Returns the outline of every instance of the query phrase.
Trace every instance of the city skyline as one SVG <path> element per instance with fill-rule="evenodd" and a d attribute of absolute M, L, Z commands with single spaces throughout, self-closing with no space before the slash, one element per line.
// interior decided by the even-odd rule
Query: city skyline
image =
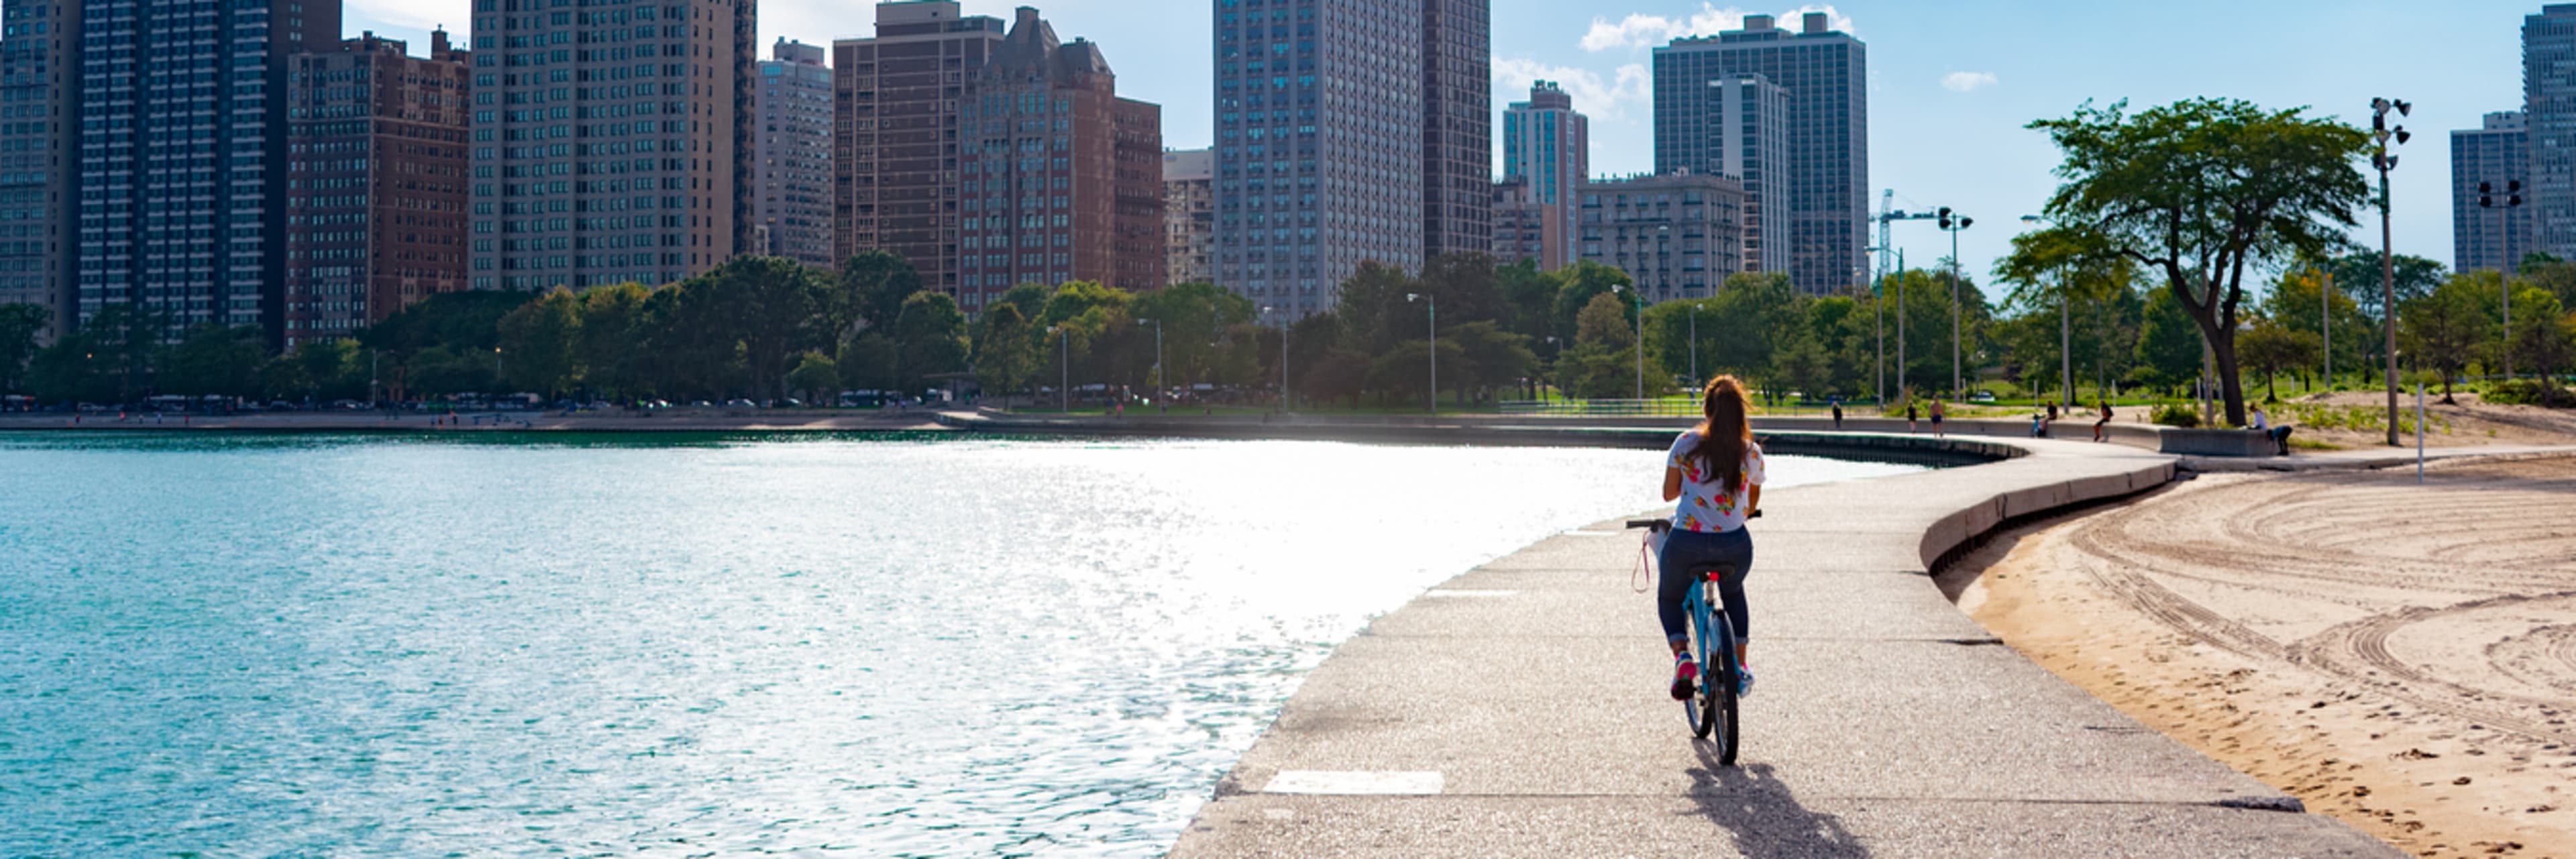
<path fill-rule="evenodd" d="M 2021 128 L 2031 120 L 2065 115 L 2086 100 L 2151 105 L 2201 95 L 2244 98 L 2275 109 L 2305 105 L 2348 122 L 2366 123 L 2368 99 L 2383 94 L 2415 102 L 2402 168 L 2392 174 L 2397 251 L 2452 263 L 2447 130 L 2477 127 L 2484 113 L 2521 109 L 2521 22 L 2543 3 L 2476 2 L 2380 8 L 2361 15 L 2325 2 L 2244 6 L 2195 1 L 2151 7 L 2049 8 L 2044 15 L 2005 2 L 1918 8 L 1891 2 L 1848 2 L 1797 7 L 1645 0 L 1609 7 L 1558 7 L 1529 0 L 1496 0 L 1492 16 L 1495 108 L 1524 96 L 1532 79 L 1561 80 L 1593 123 L 1595 176 L 1642 172 L 1652 165 L 1647 78 L 1651 49 L 1675 37 L 1735 28 L 1748 12 L 1787 15 L 1814 8 L 1872 47 L 1872 192 L 1893 187 L 1900 208 L 1952 206 L 1976 216 L 1982 225 L 1961 236 L 1962 255 L 1973 274 L 2006 252 L 2016 216 L 2036 212 L 2055 185 L 2056 154 L 2041 135 Z M 1211 140 L 1209 53 L 1195 49 L 1122 53 L 1121 76 L 1135 82 L 1133 97 L 1165 105 L 1165 144 L 1176 149 L 1204 146 Z M 1211 11 L 1201 4 L 1139 4 L 1070 0 L 1045 7 L 1066 34 L 1091 36 L 1108 46 L 1204 43 Z M 810 42 L 863 34 L 873 18 L 865 0 L 764 0 L 759 19 L 764 44 L 782 35 Z M 423 10 L 418 0 L 352 0 L 347 27 L 426 42 L 426 28 L 443 22 L 457 30 L 465 8 Z M 1895 237 L 1913 262 L 1934 259 L 1948 250 L 1934 230 L 1899 228 Z M 2172 45 L 2174 50 L 2100 51 L 2066 32 L 2116 32 L 2133 45 Z M 1006 15 L 1016 3 L 967 0 L 968 13 Z M 1927 129 L 1956 145 L 1909 146 L 1910 129 Z M 2376 219 L 2365 212 L 2355 238 L 2375 245 Z M 2283 49 L 2293 43 L 2319 46 L 2310 55 Z"/>

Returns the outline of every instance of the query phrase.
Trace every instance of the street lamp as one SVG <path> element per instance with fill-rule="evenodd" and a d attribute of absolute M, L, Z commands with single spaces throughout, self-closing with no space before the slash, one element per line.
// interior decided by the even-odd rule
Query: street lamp
<path fill-rule="evenodd" d="M 1153 367 L 1154 382 L 1157 388 L 1167 387 L 1167 375 L 1163 367 L 1163 327 L 1159 320 L 1137 319 L 1139 325 L 1151 324 L 1156 331 L 1155 359 Z M 1163 391 L 1158 390 L 1156 400 L 1159 405 L 1162 401 Z"/>
<path fill-rule="evenodd" d="M 1288 358 L 1289 352 L 1288 339 L 1290 326 L 1284 312 L 1275 307 L 1265 306 L 1261 309 L 1264 314 L 1280 313 L 1281 346 L 1280 371 L 1281 376 L 1280 391 L 1280 411 L 1284 415 L 1290 411 L 1290 393 L 1288 377 Z"/>
<path fill-rule="evenodd" d="M 2061 346 L 2063 395 L 2065 402 L 2070 408 L 2076 405 L 2072 384 L 2071 355 L 2071 305 L 2072 289 L 2065 272 L 2061 270 L 2059 287 L 2061 294 Z M 2020 218 L 2023 223 L 2057 225 L 2054 220 L 2038 215 L 2025 215 Z"/>
<path fill-rule="evenodd" d="M 1695 391 L 1700 387 L 1700 381 L 1697 370 L 1697 356 L 1696 316 L 1700 309 L 1700 303 L 1694 302 L 1688 305 L 1690 324 L 1690 357 L 1691 365 L 1690 379 Z"/>
<path fill-rule="evenodd" d="M 1952 247 L 1950 280 L 1953 315 L 1953 387 L 1951 391 L 1953 397 L 1963 395 L 1962 342 L 1961 308 L 1959 287 L 1960 273 L 1958 250 L 1958 234 L 1973 225 L 1973 218 L 1955 214 L 1950 207 L 1941 207 L 1937 213 L 1938 228 L 1950 234 Z"/>
<path fill-rule="evenodd" d="M 2389 153 L 2390 140 L 2401 146 L 2412 137 L 2401 125 L 2391 127 L 2385 118 L 2393 108 L 2402 118 L 2411 114 L 2411 104 L 2402 100 L 2386 98 L 2373 98 L 2372 138 L 2374 143 L 2372 163 L 2379 176 L 2378 202 L 2383 225 L 2383 321 L 2386 358 L 2387 445 L 2394 447 L 2399 445 L 2399 385 L 2397 377 L 2396 318 L 2388 173 L 2397 166 L 2398 156 Z"/>
<path fill-rule="evenodd" d="M 2504 338 L 2503 363 L 2504 375 L 2509 382 L 2513 377 L 2510 302 L 2511 297 L 2510 282 L 2514 260 L 2510 249 L 2511 227 L 2511 211 L 2524 203 L 2521 194 L 2522 182 L 2510 179 L 2504 192 L 2506 199 L 2499 205 L 2493 196 L 2492 184 L 2484 181 L 2479 184 L 2479 205 L 2483 208 L 2495 208 L 2499 215 L 2499 240 L 2502 247 L 2502 260 L 2500 265 L 2503 299 L 2503 330 Z"/>
<path fill-rule="evenodd" d="M 1065 325 L 1059 324 L 1050 327 L 1049 332 L 1060 334 L 1060 411 L 1069 415 L 1069 328 Z"/>
<path fill-rule="evenodd" d="M 1642 404 L 1644 399 L 1642 389 L 1644 344 L 1643 339 L 1643 310 L 1644 302 L 1642 290 L 1632 285 L 1614 285 L 1610 288 L 1615 292 L 1624 290 L 1633 296 L 1637 313 L 1635 350 L 1637 355 L 1635 399 Z"/>
<path fill-rule="evenodd" d="M 1436 296 L 1417 293 L 1407 293 L 1408 304 L 1417 300 L 1425 301 L 1428 312 L 1429 336 L 1429 363 L 1430 371 L 1429 410 L 1431 414 L 1437 414 Z"/>
<path fill-rule="evenodd" d="M 1563 351 L 1558 337 L 1551 335 L 1544 338 L 1545 342 L 1549 344 L 1550 356 L 1549 363 L 1550 377 L 1547 381 L 1550 386 L 1557 388 L 1557 394 L 1562 396 L 1561 383 L 1562 371 L 1561 364 Z M 1541 401 L 1545 402 L 1549 400 L 1542 391 Z"/>

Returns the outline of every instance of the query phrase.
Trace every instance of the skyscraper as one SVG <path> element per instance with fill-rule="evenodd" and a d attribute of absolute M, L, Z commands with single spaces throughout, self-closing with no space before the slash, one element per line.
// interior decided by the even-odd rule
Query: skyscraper
<path fill-rule="evenodd" d="M 6 37 L 0 39 L 0 303 L 29 303 L 51 310 L 55 332 L 70 330 L 78 303 L 71 293 L 72 271 L 67 232 L 74 222 L 67 216 L 78 176 L 70 167 L 76 158 L 79 94 L 75 65 L 81 4 L 62 0 L 0 0 L 0 21 L 5 21 Z"/>
<path fill-rule="evenodd" d="M 1653 78 L 1656 171 L 1662 173 L 1686 168 L 1699 173 L 1725 173 L 1712 144 L 1718 136 L 1707 85 L 1736 73 L 1757 73 L 1787 91 L 1789 128 L 1788 235 L 1763 237 L 1764 265 L 1784 250 L 1795 284 L 1813 294 L 1846 291 L 1855 280 L 1867 242 L 1868 143 L 1865 45 L 1850 35 L 1830 30 L 1825 13 L 1806 13 L 1799 33 L 1778 29 L 1770 15 L 1746 15 L 1743 29 L 1705 38 L 1680 39 L 1654 51 Z"/>
<path fill-rule="evenodd" d="M 1789 163 L 1788 92 L 1755 72 L 1726 73 L 1708 84 L 1708 122 L 1713 132 L 1710 155 L 1715 173 L 1736 180 L 1744 189 L 1743 226 L 1745 271 L 1788 272 L 1791 267 L 1786 245 L 1791 232 Z M 1784 245 L 1779 253 L 1766 252 L 1768 237 L 1780 237 Z"/>
<path fill-rule="evenodd" d="M 1425 251 L 1423 0 L 1306 0 L 1256 3 L 1216 0 L 1214 19 L 1218 283 L 1295 317 L 1330 308 L 1336 286 L 1367 260 L 1418 271 Z"/>
<path fill-rule="evenodd" d="M 964 17 L 956 0 L 899 0 L 877 4 L 875 37 L 835 41 L 833 51 L 835 112 L 833 201 L 836 257 L 845 259 L 866 250 L 883 249 L 904 257 L 920 274 L 924 287 L 958 296 L 960 247 L 959 176 L 964 139 L 959 114 L 969 83 L 1004 37 L 1004 21 L 988 16 Z"/>
<path fill-rule="evenodd" d="M 294 56 L 287 89 L 289 155 L 283 345 L 289 348 L 308 340 L 346 337 L 429 295 L 467 289 L 469 177 L 469 53 L 451 48 L 444 30 L 433 32 L 430 58 L 408 57 L 405 42 L 377 38 L 371 33 Z"/>
<path fill-rule="evenodd" d="M 282 337 L 286 253 L 288 154 L 287 78 L 291 55 L 339 43 L 340 5 L 332 0 L 199 3 L 87 0 L 77 34 L 79 119 L 76 149 L 77 195 L 70 198 L 77 315 L 85 321 L 109 305 L 130 304 L 165 319 L 172 335 L 193 325 L 259 326 L 275 345 Z"/>
<path fill-rule="evenodd" d="M 1215 212 L 1213 151 L 1205 149 L 1166 152 L 1163 158 L 1163 174 L 1167 247 L 1167 278 L 1172 284 L 1214 281 L 1213 254 Z"/>
<path fill-rule="evenodd" d="M 981 69 L 973 70 L 960 112 L 966 149 L 960 161 L 962 217 L 959 303 L 970 312 L 979 311 L 1016 284 L 1033 283 L 1052 287 L 1073 280 L 1089 280 L 1132 291 L 1165 286 L 1164 198 L 1159 106 L 1116 97 L 1115 76 L 1098 44 L 1079 39 L 1064 44 L 1035 8 L 1018 7 L 1012 27 Z"/>
<path fill-rule="evenodd" d="M 1549 224 L 1551 220 L 1570 224 L 1571 218 L 1555 218 L 1557 206 L 1543 205 L 1536 200 L 1528 176 L 1515 176 L 1494 183 L 1492 193 L 1493 237 L 1490 253 L 1498 265 L 1510 265 L 1526 261 L 1543 268 L 1551 247 Z M 1554 232 L 1569 237 L 1574 233 L 1561 227 Z M 1562 198 L 1570 202 L 1576 197 L 1569 191 Z"/>
<path fill-rule="evenodd" d="M 2523 114 L 2516 112 L 2486 113 L 2481 129 L 2451 131 L 2451 165 L 2455 270 L 2504 270 L 2534 248 L 2531 232 L 2533 207 L 2529 137 Z M 2510 206 L 2509 199 L 2523 197 L 2524 206 Z M 2481 195 L 2480 183 L 2489 185 L 2493 193 Z M 2487 198 L 2493 206 L 2481 207 L 2481 197 Z"/>
<path fill-rule="evenodd" d="M 1541 252 L 1536 258 L 1542 270 L 1562 268 L 1574 258 L 1575 189 L 1588 178 L 1588 118 L 1575 110 L 1571 98 L 1555 82 L 1539 81 L 1532 84 L 1529 101 L 1510 104 L 1504 114 L 1504 180 L 1523 180 L 1525 188 L 1513 194 L 1538 207 Z M 1498 211 L 1494 216 L 1499 230 L 1503 215 Z"/>
<path fill-rule="evenodd" d="M 757 63 L 753 207 L 755 223 L 766 242 L 763 252 L 819 267 L 835 267 L 839 261 L 833 254 L 831 187 L 832 167 L 833 80 L 823 48 L 782 39 L 773 45 L 773 59 Z"/>
<path fill-rule="evenodd" d="M 2527 183 L 2531 190 L 2525 208 L 2530 210 L 2531 249 L 2576 259 L 2576 77 L 2565 70 L 2576 67 L 2576 3 L 2546 4 L 2540 13 L 2526 16 L 2523 29 L 2524 86 L 2529 168 Z"/>
<path fill-rule="evenodd" d="M 481 0 L 473 17 L 474 57 L 472 284 L 477 289 L 575 288 L 631 281 L 655 284 L 679 280 L 712 268 L 751 246 L 752 99 L 756 0 L 684 0 L 630 5 L 548 6 L 546 11 Z"/>
<path fill-rule="evenodd" d="M 1485 253 L 1490 249 L 1492 170 L 1490 0 L 1420 0 L 1423 137 L 1423 233 L 1425 258 L 1447 253 Z"/>

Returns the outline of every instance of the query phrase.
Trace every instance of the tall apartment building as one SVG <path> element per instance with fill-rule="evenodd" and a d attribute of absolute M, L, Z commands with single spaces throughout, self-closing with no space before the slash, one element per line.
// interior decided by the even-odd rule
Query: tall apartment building
<path fill-rule="evenodd" d="M 958 265 L 961 250 L 959 182 L 964 142 L 960 113 L 971 77 L 980 71 L 1005 35 L 1004 21 L 988 16 L 964 17 L 956 0 L 899 0 L 876 5 L 875 37 L 834 42 L 834 255 L 844 259 L 865 250 L 883 249 L 900 255 L 919 271 L 924 287 L 957 296 L 962 281 Z"/>
<path fill-rule="evenodd" d="M 1744 270 L 1742 216 L 1745 195 L 1741 185 L 1731 179 L 1682 170 L 1671 173 L 1587 183 L 1580 188 L 1580 257 L 1625 271 L 1648 302 L 1712 297 L 1730 274 Z"/>
<path fill-rule="evenodd" d="M 1533 83 L 1528 101 L 1511 103 L 1504 114 L 1504 180 L 1522 180 L 1522 194 L 1539 207 L 1540 251 L 1535 257 L 1542 270 L 1554 270 L 1568 264 L 1574 257 L 1575 190 L 1588 179 L 1588 119 L 1574 109 L 1572 99 L 1554 82 L 1540 81 Z M 1495 214 L 1497 255 L 1506 242 L 1499 233 L 1503 226 L 1502 199 L 1497 196 Z"/>
<path fill-rule="evenodd" d="M 81 4 L 62 0 L 0 0 L 0 75 L 0 303 L 31 303 L 51 311 L 55 333 L 70 331 L 78 306 L 71 294 L 72 273 L 67 208 L 73 198 L 80 86 L 74 76 Z"/>
<path fill-rule="evenodd" d="M 1423 128 L 1422 133 L 1423 257 L 1457 253 L 1486 253 L 1492 239 L 1490 206 L 1492 158 L 1490 0 L 1419 0 Z"/>
<path fill-rule="evenodd" d="M 2565 71 L 2576 66 L 2576 3 L 2545 4 L 2540 13 L 2526 16 L 2523 29 L 2524 103 L 2529 149 L 2529 193 L 2526 205 L 2532 220 L 2531 249 L 2576 259 L 2576 76 Z"/>
<path fill-rule="evenodd" d="M 339 4 L 330 0 L 203 3 L 88 0 L 82 4 L 77 53 L 79 104 L 76 195 L 69 201 L 77 316 L 86 321 L 110 304 L 128 304 L 165 316 L 172 336 L 193 325 L 259 326 L 275 345 L 283 338 L 288 164 L 287 78 L 293 54 L 339 43 Z"/>
<path fill-rule="evenodd" d="M 1167 151 L 1163 157 L 1163 177 L 1167 255 L 1167 278 L 1171 284 L 1214 282 L 1213 256 L 1215 220 L 1213 150 Z"/>
<path fill-rule="evenodd" d="M 283 345 L 289 348 L 308 340 L 347 337 L 430 295 L 467 289 L 469 218 L 469 52 L 452 48 L 444 30 L 433 33 L 429 58 L 408 57 L 406 43 L 367 35 L 293 57 L 287 88 L 289 149 Z"/>
<path fill-rule="evenodd" d="M 2532 249 L 2533 197 L 2530 140 L 2523 114 L 2517 112 L 2486 113 L 2480 129 L 2451 131 L 2451 166 L 2455 270 L 2508 270 Z M 2514 195 L 2523 198 L 2524 205 L 2517 207 L 2507 204 Z M 2522 191 L 2508 193 L 2512 182 L 2522 182 Z M 2478 188 L 2485 182 L 2494 192 L 2482 196 Z M 2491 199 L 2492 207 L 2481 207 L 2481 196 Z"/>
<path fill-rule="evenodd" d="M 1788 229 L 1785 236 L 1763 236 L 1764 265 L 1783 252 L 1796 285 L 1814 295 L 1846 291 L 1856 279 L 1868 242 L 1868 187 L 1867 69 L 1865 44 L 1850 35 L 1830 30 L 1825 13 L 1806 13 L 1796 34 L 1776 27 L 1771 15 L 1747 15 L 1742 29 L 1704 38 L 1679 39 L 1654 51 L 1653 68 L 1656 172 L 1724 173 L 1723 165 L 1714 151 L 1718 133 L 1707 84 L 1740 73 L 1756 73 L 1787 91 L 1789 128 Z"/>
<path fill-rule="evenodd" d="M 1216 282 L 1295 318 L 1330 308 L 1338 284 L 1367 260 L 1415 271 L 1424 263 L 1425 119 L 1422 0 L 1215 1 L 1214 17 L 1217 233 Z"/>
<path fill-rule="evenodd" d="M 472 286 L 479 289 L 543 289 L 634 282 L 667 284 L 708 270 L 751 246 L 752 104 L 756 0 L 665 0 L 648 4 L 550 3 L 541 11 L 528 0 L 476 0 L 474 7 Z"/>
<path fill-rule="evenodd" d="M 959 160 L 961 213 L 960 304 L 973 313 L 1019 283 L 1054 286 L 1072 280 L 1089 280 L 1132 291 L 1165 286 L 1166 256 L 1159 106 L 1116 97 L 1115 76 L 1098 45 L 1084 40 L 1063 43 L 1035 8 L 1019 7 L 1011 29 L 982 68 L 971 74 L 961 113 L 965 151 Z"/>
<path fill-rule="evenodd" d="M 1489 252 L 1497 264 L 1510 265 L 1526 261 L 1547 270 L 1544 262 L 1558 237 L 1570 238 L 1574 235 L 1570 230 L 1572 218 L 1552 218 L 1558 207 L 1540 203 L 1533 190 L 1530 176 L 1516 176 L 1494 183 L 1492 193 L 1493 233 Z M 1563 197 L 1569 206 L 1578 196 L 1569 190 Z M 1551 232 L 1551 222 L 1562 224 Z"/>
<path fill-rule="evenodd" d="M 832 178 L 833 79 L 822 48 L 780 38 L 773 46 L 773 59 L 757 63 L 753 214 L 762 242 L 759 252 L 789 258 L 811 266 L 833 268 L 841 261 L 834 256 L 830 190 Z"/>
<path fill-rule="evenodd" d="M 1713 131 L 1711 147 L 1712 172 L 1736 180 L 1746 191 L 1743 215 L 1746 271 L 1790 272 L 1787 238 L 1791 235 L 1789 128 L 1789 97 L 1787 91 L 1756 72 L 1726 74 L 1708 83 L 1708 122 Z M 1765 237 L 1781 237 L 1784 247 L 1777 253 L 1766 252 Z"/>

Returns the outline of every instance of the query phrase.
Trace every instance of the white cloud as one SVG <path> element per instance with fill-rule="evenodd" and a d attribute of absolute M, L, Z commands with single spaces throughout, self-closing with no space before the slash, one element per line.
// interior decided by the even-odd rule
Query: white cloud
<path fill-rule="evenodd" d="M 1967 93 L 1984 87 L 1996 85 L 1999 81 L 1996 75 L 1986 72 L 1953 72 L 1941 79 L 1941 86 L 1954 92 Z"/>
<path fill-rule="evenodd" d="M 1597 17 L 1580 42 L 1584 50 L 1597 52 L 1623 47 L 1631 49 L 1658 46 L 1675 39 L 1714 35 L 1724 31 L 1741 29 L 1745 15 L 1758 13 L 1731 6 L 1721 9 L 1704 0 L 1699 11 L 1684 18 L 1632 13 L 1616 23 Z M 1820 12 L 1828 15 L 1829 28 L 1848 33 L 1856 32 L 1852 20 L 1832 5 L 1810 4 L 1777 15 L 1779 26 L 1793 30 L 1800 27 L 1803 13 Z"/>
<path fill-rule="evenodd" d="M 1633 63 L 1619 66 L 1606 81 L 1595 71 L 1575 67 L 1551 66 L 1527 58 L 1494 58 L 1492 68 L 1495 83 L 1502 92 L 1524 93 L 1534 81 L 1555 81 L 1573 100 L 1575 109 L 1595 118 L 1616 118 L 1621 116 L 1626 103 L 1641 103 L 1651 98 L 1651 76 L 1645 64 Z"/>

